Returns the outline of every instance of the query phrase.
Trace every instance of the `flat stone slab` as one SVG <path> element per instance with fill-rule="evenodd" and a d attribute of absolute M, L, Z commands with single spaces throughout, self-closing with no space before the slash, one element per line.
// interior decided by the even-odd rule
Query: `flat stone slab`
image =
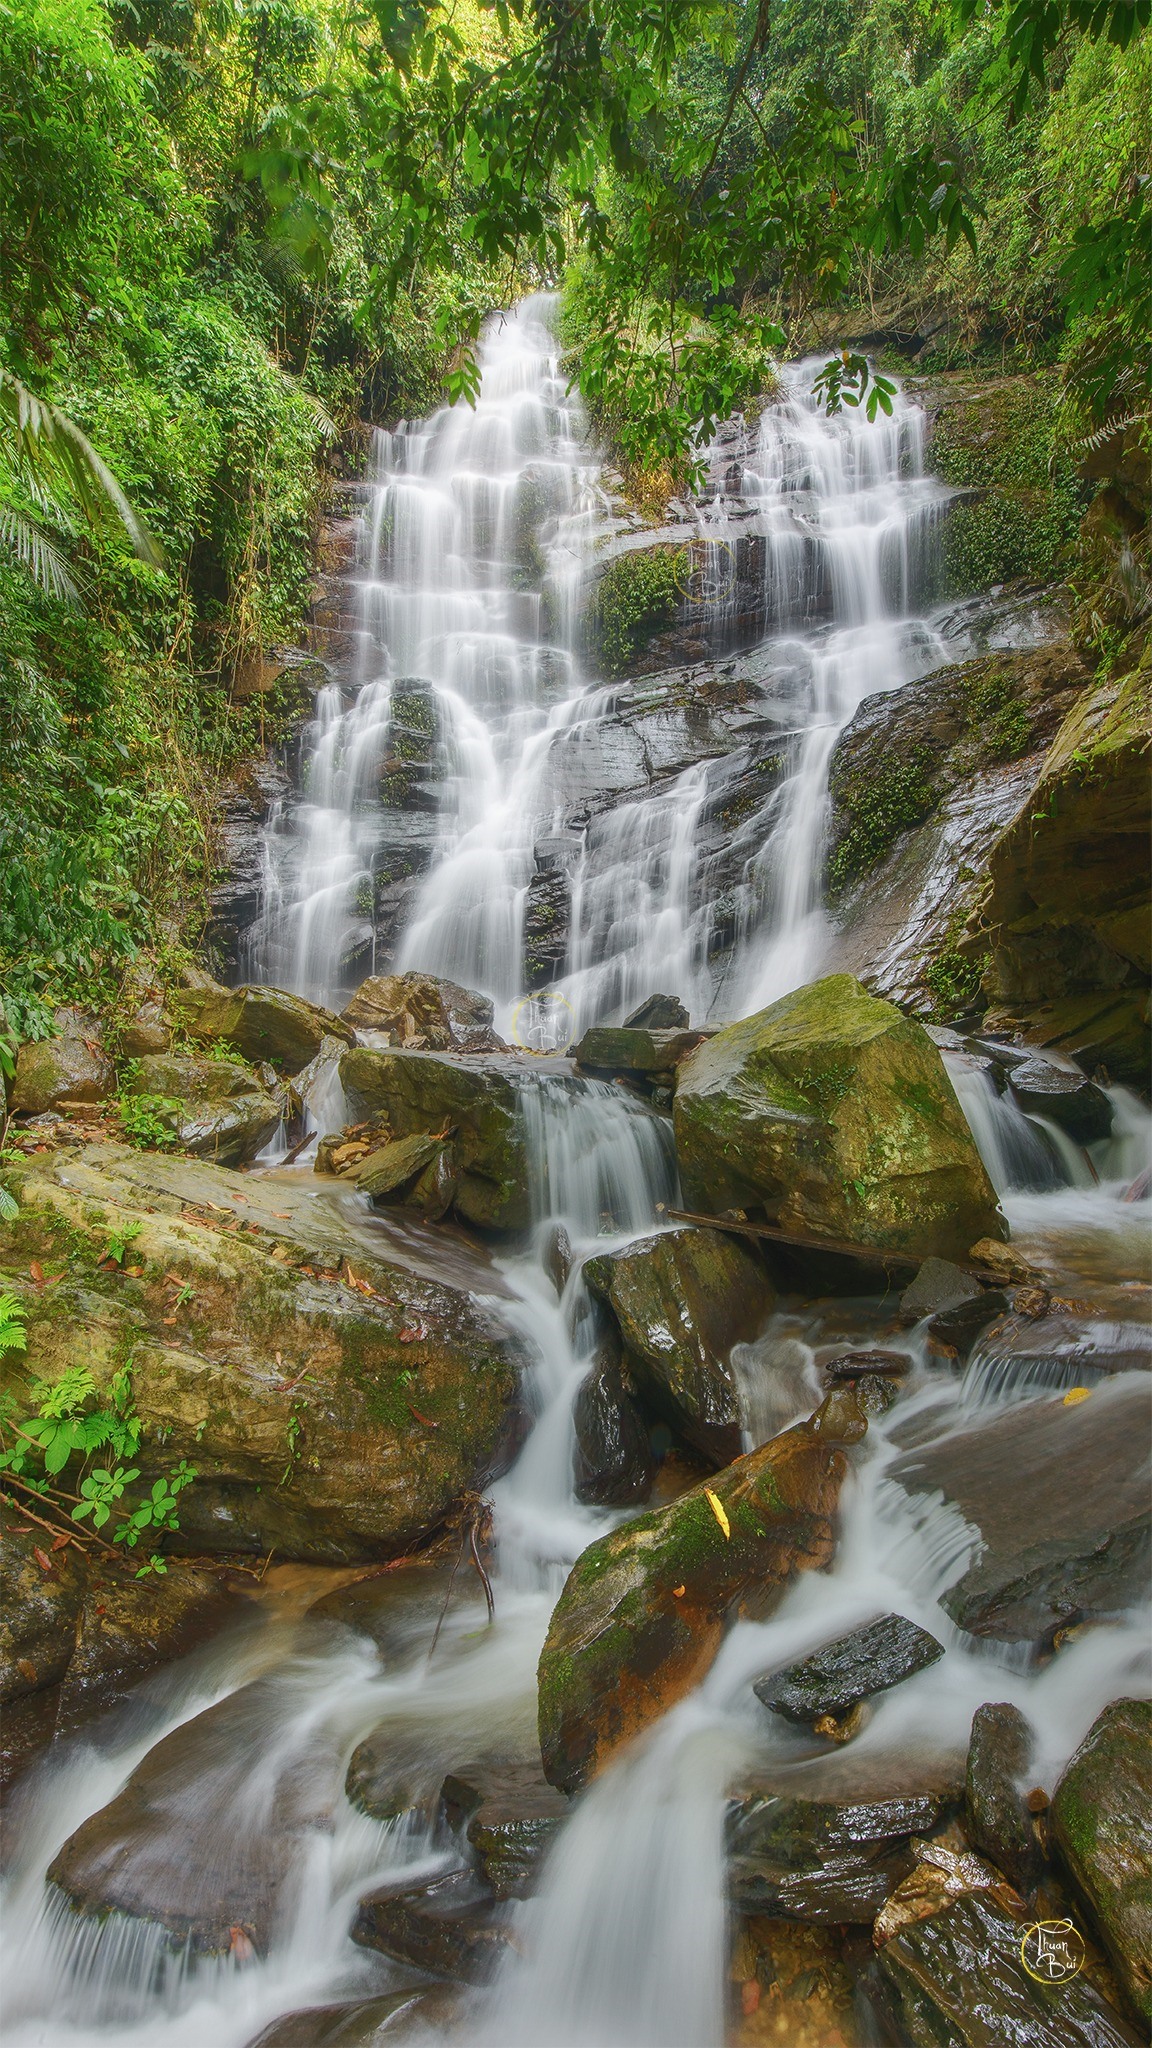
<path fill-rule="evenodd" d="M 841 1718 L 860 1702 L 896 1685 L 938 1660 L 944 1653 L 942 1645 L 929 1633 L 899 1614 L 889 1614 L 835 1640 L 800 1661 L 756 1682 L 753 1689 L 762 1704 L 791 1721 L 810 1725 L 826 1714 Z"/>
<path fill-rule="evenodd" d="M 970 1567 L 942 1599 L 947 1612 L 966 1631 L 1007 1641 L 1044 1641 L 1075 1620 L 1118 1613 L 1144 1594 L 1148 1580 L 1150 1534 L 1149 1483 L 1152 1419 L 1146 1388 L 1118 1381 L 1102 1384 L 1086 1398 L 1037 1401 L 991 1416 L 984 1424 L 906 1453 L 888 1471 L 911 1494 L 943 1493 L 974 1528 L 976 1543 Z"/>

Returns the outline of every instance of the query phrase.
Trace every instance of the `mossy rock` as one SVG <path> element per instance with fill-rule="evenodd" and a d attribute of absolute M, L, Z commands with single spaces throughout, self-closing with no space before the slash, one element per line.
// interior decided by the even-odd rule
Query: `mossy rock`
<path fill-rule="evenodd" d="M 358 1048 L 345 1054 L 340 1063 L 340 1079 L 354 1120 L 385 1113 L 395 1137 L 444 1132 L 453 1133 L 454 1208 L 465 1221 L 494 1230 L 519 1230 L 530 1222 L 529 1179 L 525 1132 L 519 1104 L 516 1067 L 513 1060 L 470 1058 L 464 1061 L 434 1052 L 376 1051 Z"/>
<path fill-rule="evenodd" d="M 432 1262 L 423 1244 L 353 1238 L 335 1196 L 233 1173 L 203 1161 L 97 1146 L 40 1156 L 16 1179 L 21 1214 L 0 1232 L 0 1283 L 18 1292 L 28 1317 L 28 1351 L 3 1360 L 2 1385 L 23 1401 L 32 1377 L 55 1381 L 71 1364 L 86 1364 L 99 1391 L 127 1364 L 144 1433 L 137 1459 L 145 1486 L 187 1457 L 199 1475 L 180 1499 L 180 1533 L 165 1546 L 188 1552 L 247 1552 L 336 1564 L 392 1556 L 417 1548 L 501 1460 L 515 1423 L 519 1347 L 479 1294 L 500 1292 L 485 1259 L 459 1246 Z M 133 1225 L 131 1271 L 107 1271 L 98 1264 L 111 1235 Z M 32 1256 L 64 1274 L 53 1288 L 37 1290 L 27 1276 Z"/>
<path fill-rule="evenodd" d="M 161 1130 L 167 1130 L 188 1151 L 234 1168 L 251 1161 L 274 1133 L 284 1112 L 284 1097 L 264 1083 L 275 1078 L 265 1069 L 264 1080 L 240 1062 L 172 1053 L 147 1056 L 136 1063 L 124 1090 L 128 1096 L 141 1099 Z"/>
<path fill-rule="evenodd" d="M 1135 2012 L 1152 2024 L 1152 1702 L 1121 1698 L 1105 1708 L 1068 1765 L 1054 1793 L 1050 1815 L 1051 1836 L 1060 1861 L 1101 1936 L 1119 1980 Z"/>
<path fill-rule="evenodd" d="M 115 1068 L 101 1046 L 94 1041 L 70 1034 L 49 1039 L 20 1045 L 10 1092 L 9 1107 L 13 1114 L 32 1115 L 51 1110 L 66 1102 L 99 1102 L 107 1099 L 115 1090 Z"/>
<path fill-rule="evenodd" d="M 707 1040 L 681 1065 L 674 1107 L 676 1146 L 687 1202 L 697 1209 L 758 1208 L 787 1231 L 913 1255 L 963 1258 L 977 1238 L 1006 1236 L 1004 1219 L 937 1049 L 923 1028 L 846 975 L 836 975 L 802 989 Z"/>
<path fill-rule="evenodd" d="M 235 1048 L 245 1059 L 256 1062 L 268 1061 L 286 1074 L 297 1074 L 320 1050 L 326 1036 L 351 1044 L 354 1034 L 351 1027 L 335 1014 L 286 991 L 262 987 L 241 987 L 231 991 L 203 977 L 201 985 L 180 991 L 170 999 L 169 1009 L 174 1021 L 197 1043 L 219 1042 Z"/>
<path fill-rule="evenodd" d="M 590 609 L 590 628 L 595 647 L 606 674 L 623 676 L 651 637 L 671 625 L 681 607 L 688 555 L 685 548 L 662 543 L 654 547 L 626 550 L 609 564 L 594 591 Z"/>
<path fill-rule="evenodd" d="M 732 1346 L 759 1336 L 774 1305 L 775 1292 L 764 1269 L 743 1245 L 722 1233 L 687 1226 L 634 1241 L 622 1250 L 590 1260 L 583 1269 L 590 1286 L 607 1301 L 615 1317 L 634 1384 L 647 1403 L 689 1446 L 717 1465 L 729 1462 L 741 1449 L 740 1403 L 728 1362 Z"/>
<path fill-rule="evenodd" d="M 574 1564 L 553 1615 L 539 1665 L 539 1732 L 545 1774 L 551 1783 L 570 1793 L 701 1680 L 717 1653 L 731 1608 L 754 1587 L 759 1608 L 799 1569 L 824 1567 L 834 1552 L 833 1518 L 846 1465 L 842 1444 L 863 1436 L 864 1422 L 852 1396 L 834 1395 L 811 1420 L 792 1429 L 671 1503 L 637 1518 L 592 1544 Z"/>
<path fill-rule="evenodd" d="M 939 597 L 963 594 L 1022 578 L 1043 583 L 1055 580 L 1066 568 L 1088 494 L 1069 459 L 1060 455 L 1056 445 L 1056 392 L 1051 380 L 1012 376 L 975 381 L 964 374 L 942 379 L 924 395 L 934 418 L 929 462 L 940 480 L 973 494 L 948 507 L 936 559 Z"/>

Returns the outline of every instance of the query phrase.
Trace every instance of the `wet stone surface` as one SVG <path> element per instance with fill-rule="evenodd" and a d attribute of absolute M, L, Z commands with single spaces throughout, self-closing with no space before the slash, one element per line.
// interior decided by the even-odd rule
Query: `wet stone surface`
<path fill-rule="evenodd" d="M 982 1704 L 974 1716 L 966 1769 L 965 1828 L 973 1847 L 991 1860 L 1022 1894 L 1030 1893 L 1042 1873 L 1043 1856 L 1022 1786 L 1025 1782 L 1034 1748 L 1033 1730 L 1019 1709 L 1007 1702 Z"/>
<path fill-rule="evenodd" d="M 812 1724 L 825 1715 L 843 1716 L 856 1704 L 898 1684 L 934 1663 L 944 1654 L 943 1647 L 932 1635 L 901 1615 L 890 1614 L 833 1641 L 796 1664 L 758 1680 L 753 1689 L 763 1705 L 793 1722 Z"/>
<path fill-rule="evenodd" d="M 510 1943 L 508 1914 L 472 1868 L 461 1865 L 417 1887 L 384 1886 L 361 1899 L 350 1931 L 353 1941 L 436 1975 L 470 1983 L 488 1983 Z"/>

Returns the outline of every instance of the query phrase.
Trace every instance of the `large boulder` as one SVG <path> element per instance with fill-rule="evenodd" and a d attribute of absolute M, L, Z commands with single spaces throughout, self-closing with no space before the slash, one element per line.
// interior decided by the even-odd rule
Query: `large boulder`
<path fill-rule="evenodd" d="M 1147 675 L 1139 672 L 1101 685 L 1081 698 L 1060 728 L 1032 796 L 993 847 L 972 951 L 990 954 L 983 983 L 994 1008 L 989 1022 L 1075 1056 L 1089 1071 L 1102 1064 L 1115 1077 L 1146 1087 L 1149 1055 L 1147 986 L 1152 966 L 1149 853 L 1152 806 L 1149 760 L 1152 738 Z"/>
<path fill-rule="evenodd" d="M 1057 1855 L 1101 1937 L 1127 1998 L 1145 2023 L 1152 2023 L 1152 1702 L 1122 1698 L 1106 1707 L 1069 1763 L 1054 1793 L 1050 1815 L 1051 1838 Z"/>
<path fill-rule="evenodd" d="M 145 1431 L 136 1461 L 146 1485 L 187 1457 L 199 1475 L 180 1500 L 180 1550 L 252 1552 L 338 1563 L 404 1553 L 425 1539 L 502 1458 L 516 1414 L 518 1346 L 479 1292 L 498 1298 L 501 1283 L 483 1255 L 455 1241 L 433 1251 L 399 1226 L 379 1225 L 359 1239 L 338 1193 L 235 1174 L 207 1163 L 103 1145 L 81 1155 L 39 1154 L 20 1182 L 21 1216 L 7 1228 L 0 1283 L 16 1289 L 29 1313 L 29 1350 L 4 1360 L 3 1383 L 21 1399 L 32 1376 L 52 1381 L 81 1360 L 102 1392 L 131 1350 L 134 1398 Z M 132 1227 L 133 1274 L 99 1264 L 111 1232 Z M 63 1265 L 63 1279 L 48 1292 L 28 1280 L 29 1256 Z"/>
<path fill-rule="evenodd" d="M 562 1790 L 572 1792 L 624 1745 L 698 1683 L 715 1658 L 730 1611 L 753 1588 L 761 1607 L 799 1569 L 826 1565 L 834 1551 L 833 1518 L 846 1465 L 842 1444 L 862 1436 L 865 1424 L 853 1399 L 833 1394 L 815 1416 L 740 1459 L 720 1475 L 599 1539 L 576 1560 L 553 1614 L 539 1664 L 539 1730 L 545 1776 Z"/>
<path fill-rule="evenodd" d="M 419 1134 L 451 1136 L 452 1204 L 462 1219 L 482 1227 L 506 1230 L 523 1229 L 530 1220 L 529 1177 L 524 1126 L 519 1104 L 517 1062 L 499 1057 L 459 1059 L 443 1053 L 357 1048 L 346 1053 L 340 1063 L 340 1080 L 353 1117 L 366 1118 L 385 1114 L 395 1138 Z"/>
<path fill-rule="evenodd" d="M 943 1595 L 943 1604 L 957 1624 L 972 1633 L 1005 1641 L 1050 1642 L 1056 1630 L 1083 1619 L 1121 1613 L 1146 1590 L 1149 1553 L 1149 1411 L 1146 1392 L 1121 1379 L 1070 1405 L 1058 1398 L 991 1415 L 983 1424 L 903 1454 L 890 1469 L 890 1476 L 912 1493 L 941 1494 L 955 1505 L 974 1530 L 973 1556 L 964 1575 Z"/>
<path fill-rule="evenodd" d="M 584 1274 L 589 1286 L 609 1304 L 618 1325 L 627 1365 L 642 1398 L 694 1449 L 717 1465 L 729 1463 L 742 1449 L 739 1397 L 728 1365 L 732 1345 L 758 1337 L 774 1305 L 775 1292 L 763 1268 L 739 1242 L 719 1232 L 687 1226 L 634 1241 L 620 1251 L 595 1257 L 585 1263 Z"/>
<path fill-rule="evenodd" d="M 342 1013 L 343 1021 L 357 1031 L 387 1034 L 396 1044 L 415 1049 L 473 1052 L 499 1051 L 501 1045 L 493 1029 L 494 1007 L 491 999 L 442 978 L 415 972 L 382 976 L 374 975 L 362 982 Z"/>
<path fill-rule="evenodd" d="M 263 1078 L 241 1062 L 217 1058 L 202 1058 L 171 1052 L 139 1059 L 124 1090 L 132 1098 L 143 1098 L 143 1106 L 155 1117 L 158 1127 L 171 1133 L 186 1150 L 235 1168 L 252 1160 L 276 1130 L 284 1112 L 284 1101 L 267 1069 Z"/>
<path fill-rule="evenodd" d="M 75 1645 L 77 1620 L 84 1601 L 87 1579 L 82 1556 L 73 1546 L 54 1551 L 43 1530 L 15 1525 L 4 1528 L 0 1548 L 0 1704 L 7 1706 L 22 1695 L 51 1686 L 64 1676 Z"/>
<path fill-rule="evenodd" d="M 355 1035 L 350 1025 L 334 1013 L 286 991 L 249 985 L 229 990 L 201 975 L 196 986 L 184 989 L 170 999 L 169 1008 L 174 1020 L 196 1041 L 234 1047 L 247 1061 L 267 1061 L 289 1076 L 297 1073 L 318 1054 L 326 1036 L 351 1044 Z"/>
<path fill-rule="evenodd" d="M 104 1101 L 115 1092 L 115 1072 L 112 1061 L 92 1031 L 85 1033 L 72 1012 L 66 1012 L 60 1035 L 42 1041 L 24 1043 L 18 1050 L 8 1105 L 14 1115 L 32 1115 L 49 1111 L 68 1103 L 92 1103 Z"/>
<path fill-rule="evenodd" d="M 785 1230 L 897 1252 L 962 1258 L 976 1238 L 1007 1235 L 996 1198 L 935 1045 L 922 1027 L 873 996 L 849 975 L 837 975 L 803 988 L 703 1043 L 680 1067 L 674 1109 L 676 1143 L 686 1197 L 692 1206 L 716 1213 L 729 1208 L 758 1208 Z"/>

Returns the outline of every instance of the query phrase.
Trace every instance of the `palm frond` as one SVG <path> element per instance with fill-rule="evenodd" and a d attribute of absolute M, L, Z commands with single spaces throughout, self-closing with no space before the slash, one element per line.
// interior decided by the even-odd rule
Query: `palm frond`
<path fill-rule="evenodd" d="M 66 603 L 77 604 L 80 596 L 78 584 L 64 552 L 56 540 L 40 525 L 12 504 L 0 502 L 0 545 L 12 553 L 43 590 Z"/>
<path fill-rule="evenodd" d="M 109 507 L 121 521 L 139 559 L 155 564 L 161 562 L 160 550 L 106 463 L 71 418 L 49 401 L 39 398 L 7 370 L 0 368 L 0 431 L 7 437 L 15 457 L 42 481 L 42 487 L 50 490 L 53 477 L 61 478 L 73 494 L 88 520 L 94 521 Z"/>

